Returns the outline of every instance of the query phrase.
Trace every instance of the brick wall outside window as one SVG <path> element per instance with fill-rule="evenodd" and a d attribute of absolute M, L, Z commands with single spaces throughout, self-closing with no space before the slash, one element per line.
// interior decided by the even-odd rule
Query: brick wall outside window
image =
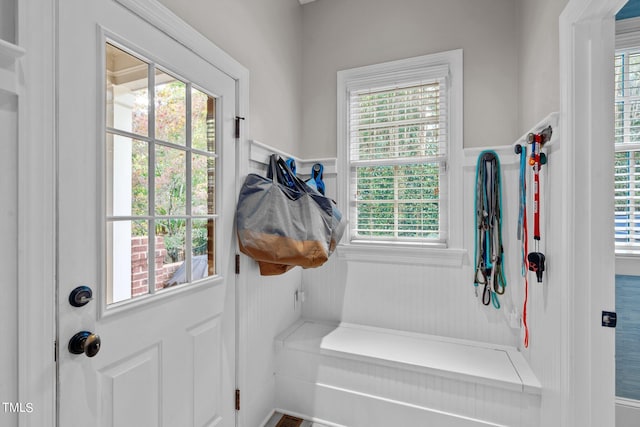
<path fill-rule="evenodd" d="M 131 241 L 131 287 L 132 297 L 134 297 L 148 293 L 148 236 L 134 237 Z M 166 250 L 163 236 L 155 236 L 155 260 L 156 282 L 156 289 L 160 289 L 164 288 L 166 283 L 183 262 L 175 262 L 177 263 L 164 264 L 166 256 Z"/>

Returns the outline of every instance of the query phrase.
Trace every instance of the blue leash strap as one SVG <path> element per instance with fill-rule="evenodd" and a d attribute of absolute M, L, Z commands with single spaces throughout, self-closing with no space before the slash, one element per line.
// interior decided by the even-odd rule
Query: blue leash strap
<path fill-rule="evenodd" d="M 526 218 L 525 219 L 526 211 L 526 178 L 527 156 L 527 146 L 520 146 L 520 158 L 519 181 L 519 210 L 517 230 L 517 239 L 521 241 L 526 238 L 524 229 Z M 524 245 L 522 247 L 522 260 L 521 267 L 523 276 L 526 275 L 526 255 Z"/>

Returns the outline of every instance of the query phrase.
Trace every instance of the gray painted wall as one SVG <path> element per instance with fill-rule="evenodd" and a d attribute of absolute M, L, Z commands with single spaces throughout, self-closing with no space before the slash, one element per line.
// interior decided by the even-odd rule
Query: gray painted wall
<path fill-rule="evenodd" d="M 559 17 L 569 0 L 519 0 L 519 6 L 518 27 L 520 32 L 519 37 L 519 124 L 519 133 L 523 134 L 552 112 L 560 111 L 559 64 Z"/>
<path fill-rule="evenodd" d="M 187 2 L 180 0 L 159 0 L 166 6 L 246 67 L 250 73 L 250 107 L 251 121 L 247 136 L 293 154 L 298 154 L 302 125 L 301 84 L 302 73 L 301 69 L 302 45 L 301 40 L 302 8 L 297 0 L 191 0 Z"/>
<path fill-rule="evenodd" d="M 518 136 L 518 93 L 517 75 L 518 71 L 517 2 L 510 0 L 394 0 L 320 0 L 303 6 L 303 114 L 303 158 L 336 156 L 336 72 L 344 69 L 460 48 L 464 49 L 464 147 L 511 144 Z"/>
<path fill-rule="evenodd" d="M 15 14 L 16 0 L 0 0 L 0 39 L 13 43 L 15 43 Z"/>
<path fill-rule="evenodd" d="M 320 0 L 302 6 L 295 0 L 216 0 L 192 0 L 187 8 L 181 0 L 159 0 L 250 70 L 251 122 L 249 137 L 305 158 L 331 157 L 336 155 L 336 72 L 343 69 L 459 48 L 464 48 L 465 74 L 464 84 L 465 106 L 464 116 L 465 147 L 509 144 L 552 111 L 559 111 L 558 42 L 558 18 L 568 0 L 448 0 Z"/>

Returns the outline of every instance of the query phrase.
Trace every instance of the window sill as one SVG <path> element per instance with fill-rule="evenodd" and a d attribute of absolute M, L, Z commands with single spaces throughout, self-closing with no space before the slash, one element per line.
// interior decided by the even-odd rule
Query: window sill
<path fill-rule="evenodd" d="M 395 244 L 353 243 L 351 244 L 342 244 L 338 246 L 337 253 L 339 257 L 348 261 L 411 265 L 421 265 L 455 267 L 462 267 L 467 251 L 463 249 L 456 249 L 434 246 L 412 246 L 400 244 Z"/>
<path fill-rule="evenodd" d="M 616 253 L 615 260 L 615 270 L 616 274 L 638 276 L 640 276 L 640 254 L 636 253 Z"/>

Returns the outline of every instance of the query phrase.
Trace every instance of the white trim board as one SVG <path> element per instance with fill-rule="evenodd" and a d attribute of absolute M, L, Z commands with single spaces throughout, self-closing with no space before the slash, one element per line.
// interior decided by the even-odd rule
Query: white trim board
<path fill-rule="evenodd" d="M 557 270 L 549 273 L 550 283 L 560 289 L 561 306 L 552 313 L 559 325 L 558 346 L 554 344 L 554 350 L 560 353 L 555 371 L 552 394 L 557 397 L 552 410 L 545 418 L 563 426 L 592 426 L 613 425 L 615 417 L 614 390 L 614 331 L 600 326 L 601 311 L 613 308 L 614 247 L 607 225 L 613 223 L 613 201 L 608 198 L 613 187 L 613 172 L 593 174 L 599 164 L 613 164 L 613 149 L 602 142 L 613 136 L 613 68 L 611 64 L 615 42 L 615 14 L 624 4 L 626 0 L 570 0 L 559 18 L 560 98 L 562 123 L 561 134 L 562 148 L 557 152 L 559 180 L 562 185 L 552 202 L 556 203 L 551 212 L 558 232 L 554 240 Z M 592 120 L 596 117 L 606 119 Z"/>
<path fill-rule="evenodd" d="M 325 420 L 314 417 L 284 409 L 276 408 L 271 413 L 271 415 L 260 424 L 260 427 L 265 427 L 272 417 L 277 413 L 284 415 L 285 414 L 305 420 L 308 424 L 309 421 L 313 423 L 311 427 L 348 427 L 342 425 L 333 423 Z M 305 426 L 304 422 L 302 425 Z"/>
<path fill-rule="evenodd" d="M 337 171 L 336 164 L 338 159 L 334 158 L 303 159 L 263 143 L 256 140 L 251 140 L 249 143 L 249 160 L 266 166 L 269 162 L 269 158 L 271 154 L 277 154 L 283 158 L 294 158 L 298 171 L 306 170 L 310 170 L 313 164 L 318 163 L 322 163 L 324 167 L 324 175 L 336 175 Z"/>
<path fill-rule="evenodd" d="M 56 1 L 52 0 L 37 2 L 17 0 L 17 38 L 21 46 L 12 45 L 8 47 L 15 59 L 20 61 L 20 80 L 16 87 L 18 98 L 18 238 L 16 252 L 19 282 L 18 287 L 18 400 L 23 403 L 30 402 L 33 406 L 34 412 L 19 415 L 18 422 L 20 427 L 42 427 L 53 426 L 56 421 L 56 379 L 55 344 L 57 339 L 55 325 L 56 233 L 56 119 L 55 80 Z"/>
<path fill-rule="evenodd" d="M 14 58 L 14 59 L 22 57 L 26 54 L 26 50 L 19 46 L 4 40 L 0 39 L 0 57 L 4 56 L 5 57 Z"/>
<path fill-rule="evenodd" d="M 477 147 L 464 149 L 464 168 L 475 167 L 477 158 L 482 151 L 489 150 L 495 151 L 500 157 L 501 165 L 519 164 L 519 155 L 515 154 L 514 149 L 517 144 L 527 144 L 527 136 L 531 133 L 539 133 L 548 126 L 552 126 L 552 135 L 551 140 L 544 145 L 543 149 L 554 146 L 559 143 L 560 134 L 559 123 L 559 112 L 553 112 L 546 117 L 515 141 L 512 145 L 491 147 Z"/>
<path fill-rule="evenodd" d="M 0 68 L 0 90 L 6 92 L 13 94 L 18 95 L 20 91 L 18 63 L 25 54 L 26 50 L 19 46 L 1 39 L 0 40 L 0 62 L 4 63 Z"/>
<path fill-rule="evenodd" d="M 413 246 L 405 245 L 393 245 L 387 244 L 377 245 L 367 242 L 367 244 L 361 244 L 355 243 L 338 245 L 337 250 L 338 256 L 348 261 L 361 262 L 392 263 L 390 264 L 444 266 L 461 268 L 468 253 L 466 249 L 450 248 L 441 247 L 437 248 L 418 244 Z"/>
<path fill-rule="evenodd" d="M 637 420 L 640 419 L 640 402 L 633 400 L 621 398 L 616 398 L 616 427 L 637 427 Z"/>

